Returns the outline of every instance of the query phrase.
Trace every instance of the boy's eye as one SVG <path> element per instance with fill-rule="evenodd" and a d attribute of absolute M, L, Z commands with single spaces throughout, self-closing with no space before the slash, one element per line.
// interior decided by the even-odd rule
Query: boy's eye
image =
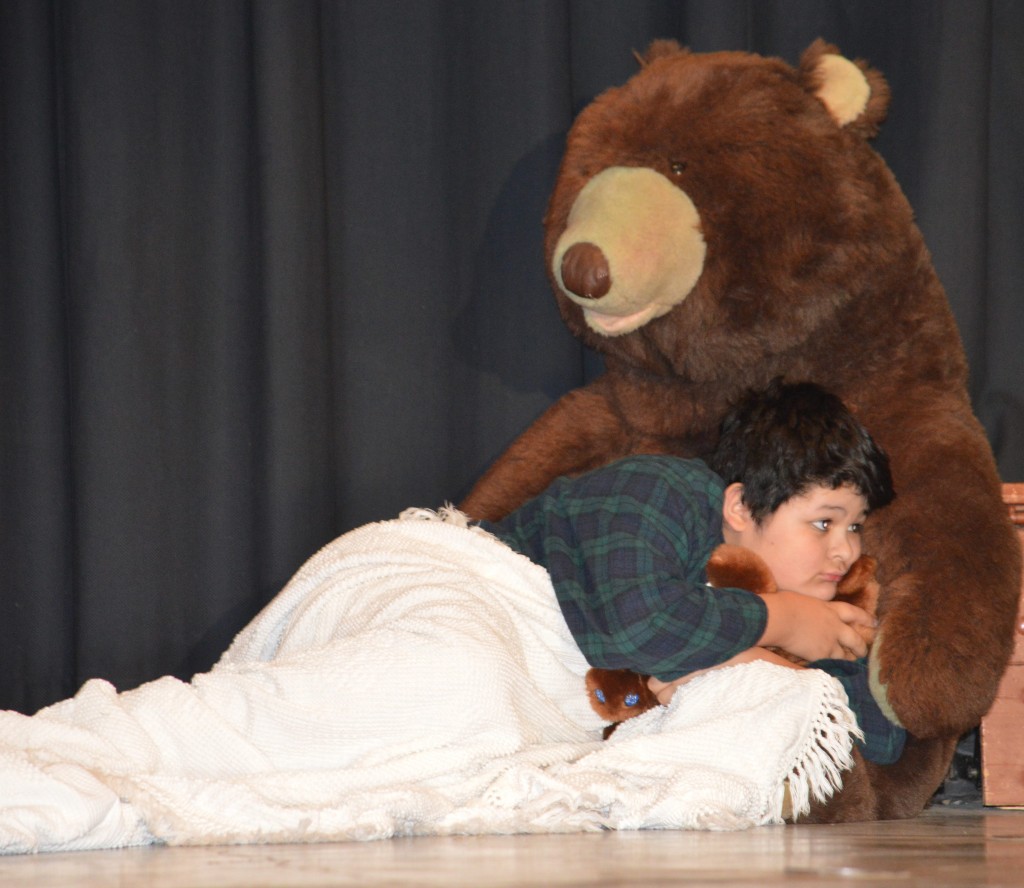
<path fill-rule="evenodd" d="M 812 522 L 812 526 L 821 531 L 827 531 L 832 524 L 832 520 L 827 518 L 821 518 L 823 519 L 818 519 Z"/>
<path fill-rule="evenodd" d="M 863 530 L 863 523 L 855 523 L 849 526 L 849 532 L 856 534 L 861 534 Z"/>

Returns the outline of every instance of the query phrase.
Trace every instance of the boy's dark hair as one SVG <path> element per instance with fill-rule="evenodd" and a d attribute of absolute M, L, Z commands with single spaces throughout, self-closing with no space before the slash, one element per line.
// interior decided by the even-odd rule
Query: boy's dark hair
<path fill-rule="evenodd" d="M 765 390 L 748 392 L 727 413 L 721 425 L 717 447 L 707 464 L 729 484 L 740 482 L 743 486 L 742 500 L 758 524 L 788 500 L 805 492 L 809 487 L 821 485 L 834 489 L 849 484 L 865 497 L 870 511 L 888 504 L 895 497 L 888 457 L 838 397 L 812 382 L 785 384 L 777 377 Z"/>

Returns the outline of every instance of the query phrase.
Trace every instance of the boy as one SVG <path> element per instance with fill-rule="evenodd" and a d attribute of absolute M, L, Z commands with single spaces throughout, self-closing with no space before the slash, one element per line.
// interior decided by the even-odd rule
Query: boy
<path fill-rule="evenodd" d="M 651 689 L 666 703 L 677 686 L 701 670 L 756 659 L 787 663 L 763 648 L 777 645 L 834 675 L 843 683 L 865 738 L 861 752 L 874 762 L 889 763 L 899 758 L 905 737 L 903 729 L 887 720 L 869 692 L 865 644 L 854 626 L 873 624 L 865 611 L 834 598 L 838 582 L 861 553 L 861 526 L 869 511 L 886 505 L 894 497 L 887 457 L 837 397 L 810 383 L 785 384 L 776 379 L 765 391 L 748 393 L 726 416 L 711 464 L 668 456 L 632 456 L 575 478 L 558 478 L 545 492 L 499 522 L 482 525 L 506 543 L 549 571 L 564 618 L 591 666 L 652 674 Z M 766 561 L 781 591 L 765 598 L 740 589 L 709 589 L 704 568 L 713 549 L 723 541 L 750 548 Z"/>
<path fill-rule="evenodd" d="M 88 681 L 76 696 L 32 717 L 0 712 L 0 851 L 63 850 L 174 840 L 266 841 L 268 837 L 368 838 L 494 823 L 500 832 L 559 818 L 560 803 L 534 798 L 538 762 L 571 766 L 588 750 L 598 723 L 579 681 L 589 664 L 655 675 L 665 697 L 688 675 L 743 658 L 769 657 L 759 645 L 780 645 L 807 659 L 832 657 L 865 735 L 864 755 L 880 762 L 898 757 L 903 732 L 883 719 L 880 731 L 868 726 L 877 711 L 862 679 L 864 645 L 853 626 L 869 620 L 863 610 L 827 599 L 860 550 L 859 521 L 892 497 L 885 457 L 837 400 L 816 387 L 775 385 L 741 403 L 725 424 L 714 464 L 725 480 L 698 460 L 638 455 L 573 479 L 559 478 L 538 498 L 490 528 L 513 547 L 465 526 L 464 515 L 413 514 L 349 531 L 317 552 L 235 640 L 214 668 L 186 683 L 167 677 L 119 694 L 105 681 Z M 704 583 L 706 560 L 724 538 L 760 552 L 784 590 L 763 598 L 739 589 L 709 589 Z M 621 799 L 633 818 L 637 784 L 608 764 L 608 795 L 573 791 L 568 823 L 605 822 L 609 797 Z M 690 771 L 684 742 L 677 759 L 661 763 L 678 778 Z M 653 804 L 643 813 L 659 825 L 679 824 Z M 740 810 L 723 798 L 725 814 Z M 594 821 L 573 819 L 591 810 Z"/>

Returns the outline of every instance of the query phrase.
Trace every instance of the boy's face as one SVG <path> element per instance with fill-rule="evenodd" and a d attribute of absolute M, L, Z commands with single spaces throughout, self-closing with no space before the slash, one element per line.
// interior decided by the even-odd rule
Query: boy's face
<path fill-rule="evenodd" d="M 727 489 L 723 511 L 725 540 L 756 552 L 768 565 L 779 589 L 805 594 L 821 600 L 830 600 L 835 597 L 837 584 L 861 553 L 861 528 L 867 512 L 867 500 L 855 488 L 848 486 L 837 488 L 815 487 L 785 502 L 757 526 L 744 506 L 736 504 L 743 490 L 738 484 Z"/>

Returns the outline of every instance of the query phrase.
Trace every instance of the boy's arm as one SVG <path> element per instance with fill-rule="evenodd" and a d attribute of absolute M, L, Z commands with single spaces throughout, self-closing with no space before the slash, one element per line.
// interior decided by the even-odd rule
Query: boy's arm
<path fill-rule="evenodd" d="M 662 575 L 606 582 L 575 597 L 560 596 L 561 608 L 576 642 L 591 666 L 608 669 L 626 668 L 670 682 L 701 670 L 734 663 L 749 650 L 773 645 L 808 660 L 849 659 L 866 655 L 866 644 L 854 625 L 873 625 L 873 619 L 863 610 L 844 602 L 823 602 L 798 593 L 782 592 L 760 595 L 734 588 L 712 589 L 703 584 Z"/>
<path fill-rule="evenodd" d="M 740 589 L 711 589 L 702 583 L 658 575 L 646 579 L 606 583 L 575 597 L 559 596 L 562 611 L 576 642 L 591 666 L 607 669 L 626 669 L 671 680 L 698 670 L 719 665 L 755 645 L 763 632 L 767 617 L 767 609 L 761 597 Z"/>
<path fill-rule="evenodd" d="M 660 456 L 636 456 L 570 481 L 556 482 L 545 495 L 515 514 L 519 550 L 549 569 L 564 618 L 578 646 L 593 668 L 625 669 L 670 680 L 699 669 L 718 664 L 757 644 L 766 624 L 767 610 L 761 597 L 737 588 L 712 589 L 707 586 L 705 568 L 710 554 L 721 541 L 721 481 L 702 463 Z"/>
<path fill-rule="evenodd" d="M 761 596 L 768 613 L 764 631 L 757 644 L 732 656 L 713 666 L 692 671 L 683 676 L 668 682 L 652 677 L 647 684 L 661 704 L 668 703 L 677 687 L 713 669 L 759 660 L 794 668 L 801 668 L 763 646 L 769 646 L 781 648 L 809 660 L 840 662 L 864 657 L 868 651 L 864 639 L 854 628 L 858 625 L 873 626 L 875 621 L 864 611 L 846 602 L 825 602 L 797 593 L 782 591 Z"/>

